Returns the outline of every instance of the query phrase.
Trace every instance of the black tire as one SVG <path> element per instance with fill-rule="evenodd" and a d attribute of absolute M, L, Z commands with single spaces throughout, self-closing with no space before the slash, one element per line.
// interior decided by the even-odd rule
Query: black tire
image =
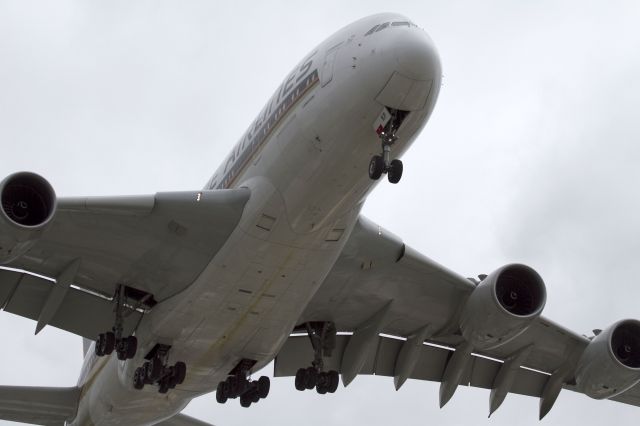
<path fill-rule="evenodd" d="M 259 398 L 263 399 L 267 397 L 269 393 L 270 389 L 270 380 L 269 378 L 265 376 L 261 376 L 257 382 L 257 390 L 256 392 Z"/>
<path fill-rule="evenodd" d="M 227 385 L 226 381 L 223 381 L 218 384 L 216 392 L 216 399 L 218 403 L 222 404 L 226 403 L 228 399 L 227 390 Z"/>
<path fill-rule="evenodd" d="M 300 368 L 296 373 L 295 380 L 295 387 L 298 391 L 302 391 L 306 390 L 305 380 L 306 376 L 306 371 L 304 368 Z"/>
<path fill-rule="evenodd" d="M 305 386 L 307 390 L 310 390 L 315 388 L 317 384 L 318 380 L 318 374 L 314 367 L 308 367 L 305 372 Z"/>
<path fill-rule="evenodd" d="M 160 382 L 158 392 L 161 394 L 165 394 L 167 393 L 169 389 L 169 385 L 167 380 L 165 379 L 164 379 Z"/>
<path fill-rule="evenodd" d="M 104 349 L 104 353 L 105 355 L 109 355 L 114 351 L 116 344 L 116 340 L 115 336 L 113 332 L 108 332 L 104 334 L 104 342 L 105 340 Z"/>
<path fill-rule="evenodd" d="M 240 405 L 245 408 L 247 408 L 251 406 L 252 402 L 251 396 L 247 393 L 246 393 L 240 396 Z"/>
<path fill-rule="evenodd" d="M 337 390 L 339 383 L 339 373 L 336 371 L 329 371 L 328 374 L 328 383 L 327 390 L 329 393 L 333 393 Z"/>
<path fill-rule="evenodd" d="M 148 361 L 143 364 L 142 368 L 144 376 L 145 384 L 153 384 L 153 380 L 151 380 L 150 375 L 151 366 L 150 365 L 150 361 L 149 363 Z"/>
<path fill-rule="evenodd" d="M 137 351 L 137 338 L 134 336 L 130 336 L 125 339 L 126 354 L 126 359 L 130 359 L 134 358 Z"/>
<path fill-rule="evenodd" d="M 402 176 L 403 172 L 403 165 L 402 161 L 396 159 L 390 162 L 390 166 L 388 172 L 388 179 L 390 183 L 395 184 L 399 182 Z"/>
<path fill-rule="evenodd" d="M 162 364 L 161 360 L 155 357 L 154 356 L 149 363 L 149 367 L 147 371 L 147 375 L 148 379 L 152 382 L 154 382 L 159 379 L 162 372 L 163 365 Z"/>
<path fill-rule="evenodd" d="M 167 382 L 170 389 L 174 389 L 175 388 L 177 384 L 174 376 L 170 376 L 169 378 L 168 376 Z"/>
<path fill-rule="evenodd" d="M 235 376 L 232 376 L 227 378 L 226 382 L 227 386 L 226 390 L 228 398 L 234 399 L 240 396 L 240 385 L 239 378 Z"/>
<path fill-rule="evenodd" d="M 116 355 L 118 360 L 123 361 L 127 359 L 126 356 L 126 352 L 125 348 L 118 348 L 116 351 Z"/>
<path fill-rule="evenodd" d="M 182 384 L 184 381 L 186 377 L 186 364 L 183 362 L 177 362 L 174 366 L 174 370 L 173 377 L 177 385 L 178 384 Z"/>
<path fill-rule="evenodd" d="M 145 372 L 143 368 L 139 367 L 135 370 L 134 375 L 134 388 L 139 390 L 143 389 L 143 388 L 145 384 Z"/>
<path fill-rule="evenodd" d="M 96 356 L 101 357 L 105 355 L 104 350 L 105 342 L 105 338 L 103 333 L 101 333 L 96 340 L 94 348 Z"/>
<path fill-rule="evenodd" d="M 252 403 L 256 403 L 259 402 L 260 398 L 256 390 L 249 392 L 249 396 L 251 399 Z"/>
<path fill-rule="evenodd" d="M 378 180 L 381 176 L 384 171 L 385 166 L 384 161 L 382 157 L 378 155 L 374 155 L 371 159 L 369 165 L 369 177 L 373 180 Z"/>

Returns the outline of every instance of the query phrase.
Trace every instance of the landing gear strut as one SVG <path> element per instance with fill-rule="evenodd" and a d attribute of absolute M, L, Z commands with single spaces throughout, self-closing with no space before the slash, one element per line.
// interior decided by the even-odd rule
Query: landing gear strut
<path fill-rule="evenodd" d="M 255 365 L 255 361 L 251 360 L 243 359 L 232 371 L 229 377 L 218 384 L 216 392 L 216 399 L 218 403 L 224 404 L 229 399 L 240 398 L 240 405 L 246 408 L 262 399 L 268 396 L 270 388 L 270 379 L 264 375 L 255 381 L 250 380 L 247 378 L 253 365 Z"/>
<path fill-rule="evenodd" d="M 99 334 L 98 338 L 95 345 L 95 354 L 98 356 L 110 355 L 115 350 L 119 360 L 126 360 L 134 357 L 137 350 L 137 338 L 134 336 L 123 336 L 123 326 L 125 310 L 128 309 L 125 305 L 125 301 L 124 286 L 120 285 L 116 291 L 115 298 L 116 305 L 115 310 L 115 323 L 111 331 Z"/>
<path fill-rule="evenodd" d="M 176 362 L 172 367 L 168 363 L 168 358 L 170 346 L 158 344 L 152 350 L 146 358 L 149 359 L 142 366 L 137 368 L 134 373 L 134 389 L 141 389 L 146 385 L 157 384 L 159 387 L 158 392 L 164 394 L 177 385 L 182 384 L 186 376 L 186 364 L 183 362 Z"/>
<path fill-rule="evenodd" d="M 319 394 L 334 393 L 337 389 L 339 382 L 339 373 L 335 371 L 324 372 L 324 363 L 323 358 L 326 354 L 329 358 L 335 346 L 336 338 L 336 328 L 334 323 L 330 322 L 312 322 L 306 324 L 307 332 L 314 350 L 314 359 L 311 366 L 306 368 L 300 368 L 297 372 L 295 378 L 295 388 L 300 391 L 315 389 Z"/>
<path fill-rule="evenodd" d="M 381 141 L 382 149 L 381 155 L 374 155 L 369 164 L 369 177 L 373 180 L 377 180 L 381 177 L 383 173 L 387 173 L 387 177 L 390 183 L 396 184 L 400 181 L 403 171 L 403 165 L 402 161 L 395 159 L 391 160 L 391 148 L 397 140 L 396 132 L 409 112 L 399 110 L 391 109 L 389 113 L 391 117 L 385 126 L 380 126 L 377 132 Z"/>

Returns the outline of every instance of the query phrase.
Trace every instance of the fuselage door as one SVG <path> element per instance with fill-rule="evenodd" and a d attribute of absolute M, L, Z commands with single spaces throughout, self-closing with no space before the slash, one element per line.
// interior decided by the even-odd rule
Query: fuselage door
<path fill-rule="evenodd" d="M 342 44 L 342 42 L 332 47 L 327 51 L 322 68 L 321 75 L 321 83 L 322 87 L 326 86 L 333 78 L 334 68 L 334 64 L 337 52 Z"/>

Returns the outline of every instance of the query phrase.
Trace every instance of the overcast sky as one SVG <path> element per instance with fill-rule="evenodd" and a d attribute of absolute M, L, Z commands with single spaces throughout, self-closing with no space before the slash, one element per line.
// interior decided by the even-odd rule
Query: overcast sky
<path fill-rule="evenodd" d="M 440 52 L 445 81 L 430 123 L 404 157 L 405 173 L 399 186 L 382 183 L 368 200 L 364 213 L 426 255 L 469 277 L 517 260 L 535 267 L 547 282 L 548 299 L 545 315 L 582 334 L 625 317 L 640 318 L 640 29 L 640 2 L 632 1 L 391 1 L 273 1 L 62 1 L 36 2 L 0 0 L 0 176 L 23 169 L 38 172 L 51 181 L 59 196 L 136 194 L 201 188 L 289 70 L 317 44 L 339 28 L 363 16 L 383 11 L 402 12 L 429 32 Z M 376 425 L 472 424 L 537 425 L 538 400 L 510 395 L 499 411 L 487 421 L 489 391 L 461 388 L 443 410 L 438 409 L 438 383 L 410 381 L 397 393 L 390 378 L 360 376 L 347 388 L 327 396 L 295 391 L 292 379 L 274 379 L 270 397 L 247 410 L 235 402 L 219 405 L 212 394 L 195 400 L 185 412 L 218 425 L 347 424 Z M 13 385 L 74 386 L 81 364 L 81 343 L 78 337 L 49 328 L 34 338 L 35 323 L 0 312 L 0 383 Z M 640 409 L 564 391 L 543 424 L 633 424 L 640 418 Z"/>

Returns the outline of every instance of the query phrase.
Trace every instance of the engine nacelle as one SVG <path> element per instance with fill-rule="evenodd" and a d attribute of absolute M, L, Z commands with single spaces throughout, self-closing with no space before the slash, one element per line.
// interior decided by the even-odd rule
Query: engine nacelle
<path fill-rule="evenodd" d="M 463 337 L 477 349 L 489 349 L 502 345 L 525 331 L 530 324 L 540 315 L 546 302 L 546 288 L 542 279 L 536 271 L 527 266 L 519 264 L 512 264 L 503 267 L 493 272 L 480 282 L 468 299 L 461 315 L 460 326 Z"/>
<path fill-rule="evenodd" d="M 56 196 L 54 190 L 47 180 L 36 174 L 29 172 L 20 172 L 8 176 L 0 184 L 0 264 L 5 264 L 21 256 L 34 244 L 51 221 L 55 213 L 56 207 Z"/>
<path fill-rule="evenodd" d="M 640 320 L 622 320 L 609 327 L 593 338 L 584 351 L 577 365 L 575 377 L 577 388 L 592 398 L 599 399 L 611 398 L 629 389 L 640 381 Z"/>

